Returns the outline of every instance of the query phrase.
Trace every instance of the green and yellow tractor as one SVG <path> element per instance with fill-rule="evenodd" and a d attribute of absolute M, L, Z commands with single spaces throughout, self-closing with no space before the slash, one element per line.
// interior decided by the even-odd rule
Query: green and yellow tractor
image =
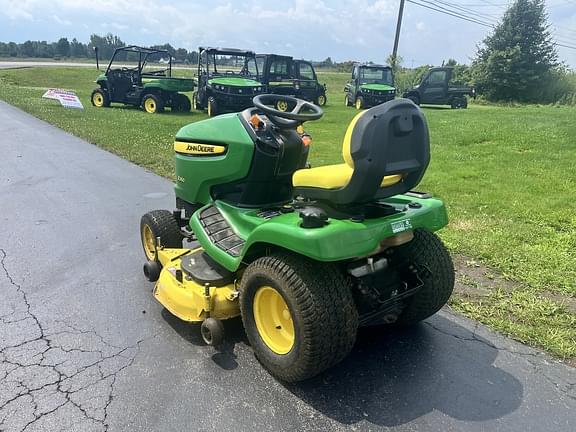
<path fill-rule="evenodd" d="M 248 340 L 260 362 L 272 375 L 288 383 L 310 378 L 342 360 L 352 350 L 359 326 L 390 324 L 412 325 L 434 314 L 447 302 L 455 285 L 452 259 L 435 232 L 449 223 L 444 203 L 427 193 L 414 191 L 428 167 L 430 157 L 428 127 L 422 111 L 408 99 L 398 99 L 358 113 L 347 129 L 342 146 L 342 163 L 310 168 L 307 159 L 312 140 L 303 123 L 320 119 L 323 113 L 319 105 L 285 95 L 256 95 L 250 108 L 187 125 L 178 132 L 174 143 L 176 174 L 176 210 L 154 210 L 141 217 L 140 230 L 145 257 L 144 272 L 148 280 L 156 282 L 152 295 L 170 312 L 184 321 L 200 324 L 200 333 L 207 344 L 218 345 L 225 339 L 222 321 L 241 316 Z M 278 101 L 293 107 L 290 111 L 277 110 Z"/>

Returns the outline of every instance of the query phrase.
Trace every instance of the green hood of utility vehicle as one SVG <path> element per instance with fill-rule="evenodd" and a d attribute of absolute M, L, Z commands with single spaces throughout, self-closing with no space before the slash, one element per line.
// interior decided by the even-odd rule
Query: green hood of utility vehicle
<path fill-rule="evenodd" d="M 260 82 L 250 79 L 246 78 L 234 77 L 220 77 L 214 78 L 209 80 L 208 83 L 212 85 L 219 84 L 217 85 L 240 87 L 246 87 L 263 86 Z"/>
<path fill-rule="evenodd" d="M 361 84 L 360 87 L 362 89 L 372 90 L 381 91 L 386 91 L 395 90 L 395 88 L 391 86 L 384 84 L 379 84 L 373 83 L 375 84 Z"/>

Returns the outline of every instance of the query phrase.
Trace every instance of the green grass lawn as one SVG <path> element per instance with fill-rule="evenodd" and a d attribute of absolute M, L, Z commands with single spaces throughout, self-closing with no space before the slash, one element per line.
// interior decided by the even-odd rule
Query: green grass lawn
<path fill-rule="evenodd" d="M 445 199 L 452 223 L 440 234 L 453 252 L 468 257 L 459 272 L 458 280 L 468 288 L 453 297 L 452 307 L 517 339 L 544 348 L 558 356 L 568 358 L 576 356 L 576 200 L 576 108 L 543 106 L 507 107 L 471 105 L 468 110 L 451 110 L 447 108 L 423 108 L 431 131 L 432 161 L 420 188 Z M 0 98 L 101 147 L 167 177 L 173 175 L 172 142 L 175 133 L 182 125 L 207 118 L 203 113 L 151 115 L 130 107 L 92 108 L 89 99 L 98 71 L 81 68 L 0 70 Z M 335 73 L 322 73 L 319 78 L 328 85 L 328 105 L 323 119 L 306 125 L 313 138 L 310 163 L 319 165 L 341 161 L 341 142 L 346 128 L 356 111 L 343 105 L 343 88 L 347 75 Z M 39 98 L 48 86 L 76 90 L 85 105 L 85 111 L 64 109 L 57 102 Z M 469 277 L 467 267 L 477 272 L 477 262 L 482 263 L 482 281 Z M 503 277 L 493 277 L 493 269 Z"/>

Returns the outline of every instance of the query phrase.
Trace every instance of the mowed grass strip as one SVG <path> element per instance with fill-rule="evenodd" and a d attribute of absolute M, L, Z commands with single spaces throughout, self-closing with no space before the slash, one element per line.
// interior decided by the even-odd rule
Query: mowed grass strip
<path fill-rule="evenodd" d="M 468 278 L 466 266 L 459 268 L 459 282 L 470 289 L 456 295 L 451 302 L 452 307 L 504 333 L 565 358 L 576 357 L 576 168 L 576 108 L 541 106 L 508 107 L 471 105 L 468 111 L 434 107 L 424 108 L 431 132 L 432 161 L 420 188 L 446 200 L 451 220 L 449 227 L 440 233 L 452 252 L 472 257 L 485 265 L 485 273 L 490 274 L 492 268 L 513 284 L 491 284 L 482 288 Z M 99 71 L 81 68 L 32 68 L 19 70 L 0 71 L 0 98 L 73 134 L 168 178 L 173 176 L 173 135 L 184 124 L 208 118 L 198 111 L 192 113 L 151 115 L 131 107 L 93 108 L 88 101 Z M 320 73 L 320 81 L 328 84 L 328 102 L 323 119 L 305 125 L 314 138 L 310 160 L 313 166 L 340 162 L 342 137 L 356 110 L 344 106 L 342 90 L 348 75 L 336 73 Z M 41 99 L 42 92 L 50 86 L 76 90 L 85 105 L 85 111 L 64 109 L 55 101 Z"/>

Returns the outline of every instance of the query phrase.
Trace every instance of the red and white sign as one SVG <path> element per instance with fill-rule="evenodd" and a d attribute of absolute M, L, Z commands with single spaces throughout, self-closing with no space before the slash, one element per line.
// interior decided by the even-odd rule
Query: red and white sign
<path fill-rule="evenodd" d="M 62 106 L 66 107 L 71 108 L 83 109 L 83 106 L 77 95 L 73 91 L 69 91 L 60 89 L 52 89 L 47 90 L 42 97 L 45 98 L 58 100 Z"/>

